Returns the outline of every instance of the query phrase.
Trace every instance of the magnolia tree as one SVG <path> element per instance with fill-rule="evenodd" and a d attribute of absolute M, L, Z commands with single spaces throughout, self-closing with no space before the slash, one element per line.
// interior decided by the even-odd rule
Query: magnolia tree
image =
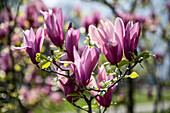
<path fill-rule="evenodd" d="M 119 17 L 116 18 L 114 23 L 107 19 L 103 20 L 100 20 L 98 27 L 91 24 L 86 31 L 87 32 L 88 42 L 82 53 L 78 46 L 80 35 L 80 30 L 72 28 L 72 23 L 69 24 L 65 35 L 63 31 L 64 19 L 61 7 L 56 10 L 40 11 L 44 19 L 44 28 L 39 27 L 35 33 L 33 29 L 23 31 L 24 37 L 24 47 L 16 47 L 13 49 L 21 49 L 26 51 L 30 57 L 33 64 L 34 64 L 43 71 L 56 74 L 55 81 L 64 93 L 66 100 L 76 107 L 89 113 L 92 113 L 92 107 L 100 106 L 100 112 L 104 113 L 111 104 L 113 91 L 118 86 L 120 82 L 127 78 L 135 78 L 139 75 L 135 72 L 130 71 L 137 65 L 141 63 L 144 60 L 152 56 L 154 56 L 147 52 L 138 53 L 137 48 L 141 31 L 140 24 L 139 22 L 134 23 L 131 21 L 127 22 L 125 27 L 123 20 Z M 48 56 L 40 52 L 44 41 L 44 37 L 49 37 L 51 41 L 55 47 L 52 47 L 50 51 L 51 55 Z M 88 107 L 83 107 L 75 103 L 82 98 L 86 103 Z M 98 62 L 103 54 L 108 61 L 99 66 Z M 92 101 L 96 98 L 97 103 L 93 105 Z M 98 70 L 97 74 L 93 71 Z"/>

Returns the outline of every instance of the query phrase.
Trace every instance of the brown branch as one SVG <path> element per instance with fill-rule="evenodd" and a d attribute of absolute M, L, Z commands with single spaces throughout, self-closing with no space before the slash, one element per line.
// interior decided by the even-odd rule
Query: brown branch
<path fill-rule="evenodd" d="M 129 71 L 137 65 L 137 64 L 142 62 L 144 60 L 142 59 L 140 60 L 135 62 L 133 66 L 131 68 L 129 63 L 128 68 L 127 66 L 126 70 L 123 76 L 116 81 L 110 86 L 107 88 L 109 89 L 114 86 L 114 85 L 122 80 L 126 75 L 128 71 Z"/>
<path fill-rule="evenodd" d="M 88 112 L 89 111 L 79 106 L 74 103 L 72 103 L 74 106 L 84 111 Z"/>

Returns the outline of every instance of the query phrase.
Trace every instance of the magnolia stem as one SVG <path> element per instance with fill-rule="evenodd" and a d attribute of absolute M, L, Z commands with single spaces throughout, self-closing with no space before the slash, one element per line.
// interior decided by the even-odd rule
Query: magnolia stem
<path fill-rule="evenodd" d="M 79 106 L 74 103 L 72 103 L 74 106 L 84 111 L 88 112 L 89 111 Z"/>
<path fill-rule="evenodd" d="M 103 111 L 103 113 L 105 113 L 108 107 L 105 107 Z"/>
<path fill-rule="evenodd" d="M 57 67 L 63 71 L 66 71 L 68 75 L 69 76 L 70 76 L 69 69 L 64 69 L 57 64 L 53 58 L 53 64 L 57 66 Z"/>
<path fill-rule="evenodd" d="M 116 67 L 118 68 L 120 76 L 121 78 L 122 72 L 118 67 L 118 64 L 116 62 Z"/>
<path fill-rule="evenodd" d="M 68 76 L 64 74 L 58 72 L 50 69 L 51 70 L 42 69 L 41 70 L 51 73 L 55 73 L 63 76 L 68 78 Z M 37 63 L 37 67 L 40 68 L 38 64 Z"/>
<path fill-rule="evenodd" d="M 143 59 L 140 60 L 135 62 L 133 66 L 130 67 L 130 63 L 128 66 L 125 72 L 121 78 L 120 78 L 116 81 L 110 86 L 109 85 L 108 89 L 112 88 L 115 84 L 122 80 L 126 75 L 128 71 L 129 71 L 133 68 L 139 63 L 143 61 Z"/>

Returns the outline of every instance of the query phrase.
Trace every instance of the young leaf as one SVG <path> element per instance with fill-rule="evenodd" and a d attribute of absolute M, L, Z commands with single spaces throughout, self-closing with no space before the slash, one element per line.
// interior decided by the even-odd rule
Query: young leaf
<path fill-rule="evenodd" d="M 121 61 L 118 65 L 118 67 L 119 69 L 125 65 L 128 64 L 132 63 L 128 61 L 129 60 L 124 59 L 122 60 Z"/>
<path fill-rule="evenodd" d="M 90 107 L 95 108 L 99 106 L 93 105 Z"/>
<path fill-rule="evenodd" d="M 81 96 L 79 94 L 75 93 L 70 93 L 72 94 L 68 94 L 67 97 L 70 96 L 77 97 Z"/>
<path fill-rule="evenodd" d="M 55 61 L 57 61 L 63 54 L 62 53 L 58 53 L 56 57 L 55 56 Z"/>
<path fill-rule="evenodd" d="M 154 56 L 156 55 L 151 55 L 151 54 L 147 52 L 143 52 L 141 53 L 136 57 L 135 61 L 137 61 L 142 58 L 145 59 L 149 58 L 150 57 Z"/>
<path fill-rule="evenodd" d="M 73 102 L 79 98 L 80 97 L 72 97 L 72 102 Z"/>
<path fill-rule="evenodd" d="M 134 78 L 138 77 L 139 76 L 136 72 L 132 72 L 130 76 L 129 77 L 133 79 Z"/>
<path fill-rule="evenodd" d="M 40 67 L 41 69 L 48 68 L 49 67 L 51 62 L 49 61 L 44 61 L 43 64 L 42 62 Z"/>
<path fill-rule="evenodd" d="M 82 94 L 82 95 L 86 95 L 90 93 L 89 92 L 88 90 L 84 90 Z"/>

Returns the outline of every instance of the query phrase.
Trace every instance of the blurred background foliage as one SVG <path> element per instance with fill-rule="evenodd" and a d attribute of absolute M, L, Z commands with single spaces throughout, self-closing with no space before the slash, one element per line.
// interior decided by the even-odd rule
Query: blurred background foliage
<path fill-rule="evenodd" d="M 116 111 L 121 113 L 125 112 L 132 113 L 140 112 L 155 113 L 159 112 L 166 113 L 170 113 L 170 45 L 170 1 L 166 0 L 91 0 L 77 0 L 73 1 L 67 0 L 42 0 L 1 0 L 0 3 L 0 112 L 7 113 L 42 113 L 65 112 L 82 112 L 72 106 L 69 102 L 65 101 L 64 96 L 54 80 L 55 76 L 54 74 L 47 73 L 42 71 L 32 64 L 26 52 L 22 51 L 18 51 L 11 49 L 15 46 L 22 46 L 23 35 L 22 30 L 30 29 L 32 27 L 36 31 L 37 27 L 43 26 L 43 18 L 39 11 L 46 11 L 50 8 L 56 8 L 61 7 L 64 13 L 65 19 L 64 32 L 66 32 L 69 21 L 73 22 L 75 28 L 80 29 L 81 35 L 79 46 L 83 50 L 85 43 L 89 43 L 88 32 L 88 26 L 91 24 L 98 25 L 97 21 L 104 19 L 114 20 L 118 16 L 122 18 L 125 24 L 130 20 L 136 22 L 140 22 L 142 31 L 140 38 L 138 49 L 138 52 L 147 51 L 155 55 L 157 57 L 150 58 L 134 69 L 140 76 L 136 79 L 132 80 L 130 79 L 120 82 L 114 93 L 112 101 L 112 107 L 109 108 L 108 112 Z M 49 50 L 53 48 L 51 43 L 47 37 L 45 39 L 42 50 L 43 55 L 51 55 Z M 107 61 L 103 54 L 101 54 L 98 66 Z M 144 105 L 146 105 L 146 111 L 136 109 L 139 105 L 139 107 Z M 82 101 L 77 102 L 81 107 L 86 104 Z M 94 73 L 98 73 L 96 69 Z M 98 108 L 94 108 L 97 112 Z M 125 110 L 123 112 L 119 109 Z"/>

